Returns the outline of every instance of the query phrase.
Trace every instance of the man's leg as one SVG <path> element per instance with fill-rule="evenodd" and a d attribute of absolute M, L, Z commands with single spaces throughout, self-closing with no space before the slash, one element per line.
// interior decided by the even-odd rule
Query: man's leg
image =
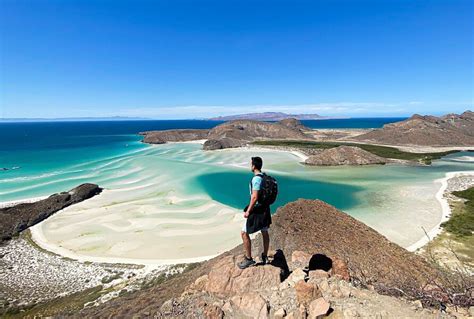
<path fill-rule="evenodd" d="M 245 256 L 244 258 L 238 265 L 239 268 L 244 269 L 251 266 L 255 264 L 255 262 L 252 258 L 251 251 L 251 241 L 250 237 L 248 233 L 242 230 L 241 235 L 243 242 L 245 252 Z"/>
<path fill-rule="evenodd" d="M 263 255 L 266 257 L 268 255 L 269 245 L 270 240 L 268 230 L 262 230 L 261 232 L 263 240 Z"/>
<path fill-rule="evenodd" d="M 250 259 L 252 258 L 251 249 L 251 241 L 250 237 L 247 232 L 243 232 L 242 230 L 241 235 L 243 241 L 245 256 L 246 258 Z"/>

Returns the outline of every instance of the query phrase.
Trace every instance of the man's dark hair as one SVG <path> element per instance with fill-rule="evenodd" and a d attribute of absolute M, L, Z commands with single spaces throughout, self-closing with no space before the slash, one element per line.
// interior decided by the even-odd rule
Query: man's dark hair
<path fill-rule="evenodd" d="M 252 164 L 257 170 L 261 170 L 263 165 L 263 161 L 261 157 L 252 157 L 251 160 Z"/>

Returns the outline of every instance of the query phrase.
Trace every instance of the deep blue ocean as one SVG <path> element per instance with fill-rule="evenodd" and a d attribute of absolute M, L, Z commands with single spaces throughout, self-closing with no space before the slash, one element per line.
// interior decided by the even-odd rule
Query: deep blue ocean
<path fill-rule="evenodd" d="M 128 121 L 92 121 L 6 122 L 0 123 L 0 202 L 9 200 L 48 194 L 57 191 L 67 189 L 76 183 L 72 175 L 60 182 L 54 177 L 58 174 L 71 171 L 71 167 L 87 164 L 91 169 L 97 161 L 108 160 L 144 149 L 150 146 L 141 143 L 142 136 L 137 134 L 142 131 L 187 128 L 211 128 L 222 123 L 218 121 L 196 120 L 130 120 Z M 378 128 L 387 123 L 402 120 L 398 118 L 358 118 L 352 119 L 313 120 L 303 122 L 306 126 L 314 128 Z M 47 176 L 52 180 L 43 181 Z"/>
<path fill-rule="evenodd" d="M 135 135 L 133 140 L 141 138 L 136 134 L 143 131 L 152 130 L 181 129 L 185 128 L 200 129 L 211 128 L 222 123 L 221 121 L 195 120 L 131 120 L 127 121 L 73 121 L 27 122 L 0 122 L 0 151 L 36 150 L 59 149 L 70 149 L 80 147 L 93 147 L 100 146 L 106 143 L 125 143 L 130 140 L 130 135 Z M 400 121 L 406 118 L 355 118 L 349 119 L 308 120 L 302 121 L 304 125 L 315 129 L 338 128 L 380 128 L 385 124 Z M 0 163 L 3 163 L 3 156 Z"/>

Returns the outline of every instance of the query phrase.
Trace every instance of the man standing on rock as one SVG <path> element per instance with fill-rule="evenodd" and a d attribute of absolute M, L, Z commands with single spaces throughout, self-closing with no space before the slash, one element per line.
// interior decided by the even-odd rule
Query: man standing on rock
<path fill-rule="evenodd" d="M 255 264 L 251 252 L 251 240 L 249 235 L 256 232 L 261 231 L 263 242 L 263 252 L 261 256 L 261 261 L 264 265 L 267 261 L 267 255 L 269 247 L 269 236 L 268 232 L 271 222 L 270 206 L 275 200 L 277 193 L 277 189 L 276 180 L 270 176 L 261 172 L 263 161 L 261 157 L 251 157 L 251 170 L 254 175 L 250 182 L 250 203 L 244 210 L 245 221 L 241 232 L 241 236 L 243 241 L 245 255 L 243 261 L 238 264 L 239 268 L 244 269 Z"/>

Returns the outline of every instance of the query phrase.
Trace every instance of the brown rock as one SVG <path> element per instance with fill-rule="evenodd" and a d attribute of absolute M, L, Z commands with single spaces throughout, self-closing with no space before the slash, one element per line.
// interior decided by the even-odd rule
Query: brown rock
<path fill-rule="evenodd" d="M 310 283 L 308 283 L 303 280 L 302 280 L 298 282 L 297 282 L 295 286 L 296 295 L 297 303 L 303 305 L 308 305 L 313 299 L 321 297 L 322 295 L 317 286 L 314 285 Z"/>
<path fill-rule="evenodd" d="M 296 319 L 306 319 L 307 317 L 307 310 L 305 306 L 304 305 L 300 305 L 296 312 Z"/>
<path fill-rule="evenodd" d="M 326 294 L 330 292 L 330 288 L 329 284 L 327 280 L 323 280 L 317 283 L 317 285 L 319 290 L 324 294 Z"/>
<path fill-rule="evenodd" d="M 330 305 L 325 299 L 321 297 L 312 301 L 309 306 L 309 314 L 308 318 L 312 319 L 316 319 L 320 316 L 326 315 L 330 307 Z"/>
<path fill-rule="evenodd" d="M 291 254 L 291 261 L 293 265 L 293 267 L 298 268 L 307 268 L 309 264 L 310 258 L 311 260 L 312 255 L 306 252 L 305 252 L 297 250 Z"/>
<path fill-rule="evenodd" d="M 235 311 L 246 317 L 251 318 L 269 318 L 269 308 L 267 302 L 257 293 L 253 292 L 249 292 L 241 295 L 237 295 L 231 298 L 231 303 Z"/>
<path fill-rule="evenodd" d="M 186 288 L 184 294 L 191 294 L 193 293 L 202 291 L 206 289 L 206 286 L 208 282 L 208 275 L 204 275 L 194 280 L 196 281 Z"/>
<path fill-rule="evenodd" d="M 213 266 L 208 276 L 208 279 L 205 285 L 205 291 L 219 295 L 227 295 L 235 293 L 252 292 L 264 290 L 278 287 L 280 283 L 280 269 L 271 265 L 252 267 L 242 270 L 236 266 L 236 259 L 232 256 L 227 256 Z"/>
<path fill-rule="evenodd" d="M 423 288 L 423 291 L 434 299 L 445 303 L 449 301 L 449 296 L 439 287 L 435 285 L 429 284 Z"/>
<path fill-rule="evenodd" d="M 336 276 L 346 281 L 350 281 L 350 273 L 347 264 L 342 260 L 337 258 L 333 258 L 332 261 L 332 265 L 331 274 L 332 276 Z"/>
<path fill-rule="evenodd" d="M 224 318 L 224 313 L 222 309 L 216 305 L 206 305 L 204 308 L 204 314 L 206 318 L 211 319 L 220 319 Z"/>
<path fill-rule="evenodd" d="M 308 276 L 310 280 L 312 279 L 329 278 L 329 273 L 323 270 L 319 269 L 316 270 L 310 271 L 309 270 Z"/>
<path fill-rule="evenodd" d="M 286 312 L 285 309 L 281 308 L 280 309 L 274 312 L 273 317 L 275 319 L 281 319 L 285 317 L 286 316 Z"/>
<path fill-rule="evenodd" d="M 234 272 L 238 272 L 238 269 L 236 269 L 233 256 L 226 256 L 216 263 L 209 273 L 208 277 L 208 281 L 205 286 L 205 290 L 212 293 L 222 294 L 230 292 L 232 286 L 230 282 Z"/>
<path fill-rule="evenodd" d="M 306 276 L 307 276 L 305 272 L 302 269 L 298 268 L 296 269 L 295 269 L 281 285 L 285 288 L 294 287 L 296 283 L 302 280 L 305 280 Z"/>

